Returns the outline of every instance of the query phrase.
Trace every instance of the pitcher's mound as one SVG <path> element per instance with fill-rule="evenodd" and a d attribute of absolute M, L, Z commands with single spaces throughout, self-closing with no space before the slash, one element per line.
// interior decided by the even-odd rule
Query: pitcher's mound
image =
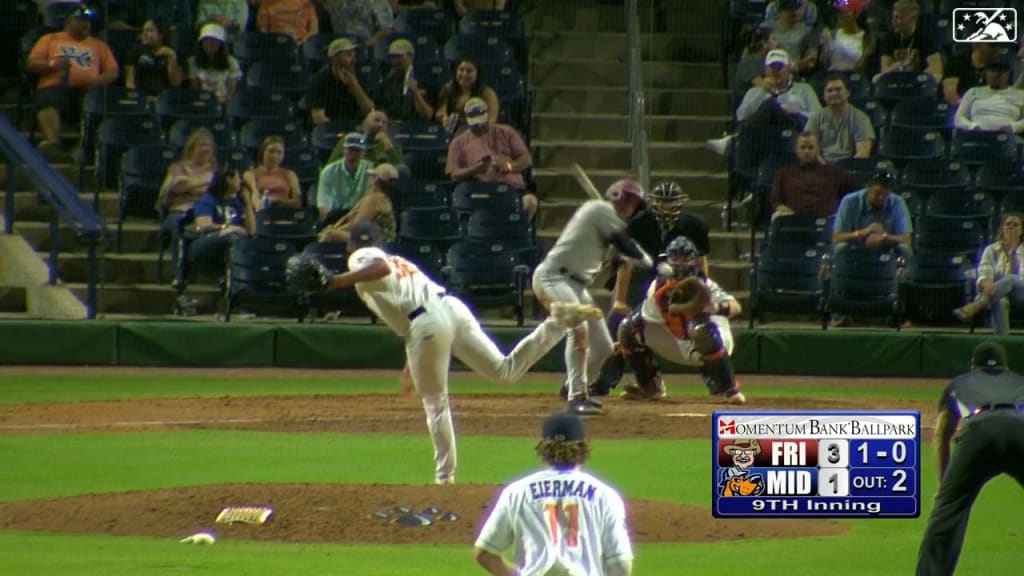
<path fill-rule="evenodd" d="M 359 543 L 434 543 L 471 545 L 500 487 L 492 485 L 409 486 L 405 485 L 325 484 L 231 484 L 0 503 L 0 528 L 73 533 L 95 533 L 119 536 L 147 536 L 180 538 L 204 529 L 215 533 L 218 538 L 288 542 Z M 714 542 L 737 539 L 806 537 L 835 535 L 847 531 L 843 523 L 821 520 L 719 520 L 712 517 L 709 510 L 675 503 L 640 499 L 627 501 L 628 518 L 634 542 Z M 270 506 L 275 511 L 265 525 L 215 524 L 216 515 L 227 506 Z M 408 527 L 395 523 L 395 513 L 385 518 L 378 517 L 403 505 L 416 514 L 432 508 L 426 516 L 437 518 L 454 511 L 458 520 L 439 520 L 428 526 Z"/>

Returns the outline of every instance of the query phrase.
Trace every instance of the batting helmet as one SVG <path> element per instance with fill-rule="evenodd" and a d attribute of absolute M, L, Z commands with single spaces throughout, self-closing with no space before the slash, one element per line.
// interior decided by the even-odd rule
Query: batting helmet
<path fill-rule="evenodd" d="M 613 183 L 607 190 L 604 197 L 609 201 L 615 202 L 624 199 L 627 195 L 631 195 L 641 200 L 643 199 L 645 195 L 641 184 L 635 180 L 631 179 L 622 179 Z"/>

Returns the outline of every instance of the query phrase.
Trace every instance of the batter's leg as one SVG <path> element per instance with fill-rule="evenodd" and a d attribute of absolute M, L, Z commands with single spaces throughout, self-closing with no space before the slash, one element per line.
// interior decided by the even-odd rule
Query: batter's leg
<path fill-rule="evenodd" d="M 411 378 L 423 404 L 428 430 L 434 447 L 435 479 L 436 483 L 450 483 L 454 481 L 457 461 L 457 451 L 447 386 L 453 338 L 452 326 L 445 312 L 439 306 L 417 318 L 412 324 L 406 347 L 407 361 L 409 365 Z"/>
<path fill-rule="evenodd" d="M 586 395 L 587 390 L 585 377 L 588 335 L 588 323 L 584 323 L 569 331 L 566 342 L 564 357 L 566 368 L 566 383 L 569 398 Z M 546 277 L 535 275 L 533 283 L 534 292 L 545 306 L 549 306 L 551 302 L 568 302 L 579 303 L 583 301 L 582 295 L 584 291 L 580 285 L 567 281 L 563 276 Z"/>

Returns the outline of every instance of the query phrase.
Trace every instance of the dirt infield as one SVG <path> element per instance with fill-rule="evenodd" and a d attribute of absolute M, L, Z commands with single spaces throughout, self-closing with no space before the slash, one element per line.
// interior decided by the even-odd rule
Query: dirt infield
<path fill-rule="evenodd" d="M 469 544 L 499 487 L 491 486 L 324 485 L 314 484 L 280 485 L 206 485 L 154 491 L 79 496 L 46 500 L 0 503 L 0 528 L 181 538 L 202 529 L 211 529 L 221 537 L 292 542 L 441 543 Z M 153 399 L 42 404 L 0 404 L 0 438 L 11 435 L 197 429 L 231 429 L 290 432 L 425 434 L 422 406 L 417 396 L 383 395 L 329 395 Z M 632 500 L 629 504 L 632 530 L 638 542 L 708 542 L 742 538 L 809 537 L 840 534 L 846 526 L 824 521 L 717 521 L 708 510 L 667 502 Z M 712 412 L 726 407 L 703 395 L 676 393 L 659 403 L 639 403 L 607 398 L 608 415 L 588 420 L 588 432 L 594 438 L 709 438 Z M 505 435 L 534 437 L 543 418 L 565 406 L 554 396 L 507 394 L 459 394 L 455 385 L 452 401 L 458 435 Z M 781 398 L 757 397 L 756 386 L 748 386 L 752 400 L 742 409 L 920 409 L 923 422 L 930 422 L 935 410 L 932 403 L 846 399 Z M 402 505 L 418 510 L 430 507 L 456 512 L 462 519 L 421 528 L 403 528 L 372 513 Z M 273 506 L 276 514 L 266 526 L 214 525 L 216 514 L 224 506 L 261 504 Z M 250 376 L 291 378 L 326 375 L 323 371 L 232 371 L 214 372 L 225 377 Z M 58 371 L 4 368 L 0 374 L 37 373 L 54 374 Z M 786 385 L 820 385 L 820 380 L 785 378 Z M 175 370 L 153 372 L 211 375 L 211 371 Z M 368 376 L 372 373 L 330 372 L 339 377 Z M 374 372 L 372 376 L 394 377 L 394 372 Z M 106 370 L 110 373 L 130 375 L 132 370 Z M 678 390 L 696 392 L 697 387 L 678 386 Z M 552 381 L 552 375 L 537 375 L 538 380 Z M 935 386 L 935 382 L 922 381 L 921 386 Z"/>

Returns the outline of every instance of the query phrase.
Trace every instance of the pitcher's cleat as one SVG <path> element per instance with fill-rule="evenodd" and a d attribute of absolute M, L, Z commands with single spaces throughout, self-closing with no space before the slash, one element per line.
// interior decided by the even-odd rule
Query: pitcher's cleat
<path fill-rule="evenodd" d="M 742 405 L 746 403 L 746 399 L 744 394 L 740 391 L 731 392 L 723 393 L 721 397 L 725 403 L 729 404 L 738 405 Z"/>

